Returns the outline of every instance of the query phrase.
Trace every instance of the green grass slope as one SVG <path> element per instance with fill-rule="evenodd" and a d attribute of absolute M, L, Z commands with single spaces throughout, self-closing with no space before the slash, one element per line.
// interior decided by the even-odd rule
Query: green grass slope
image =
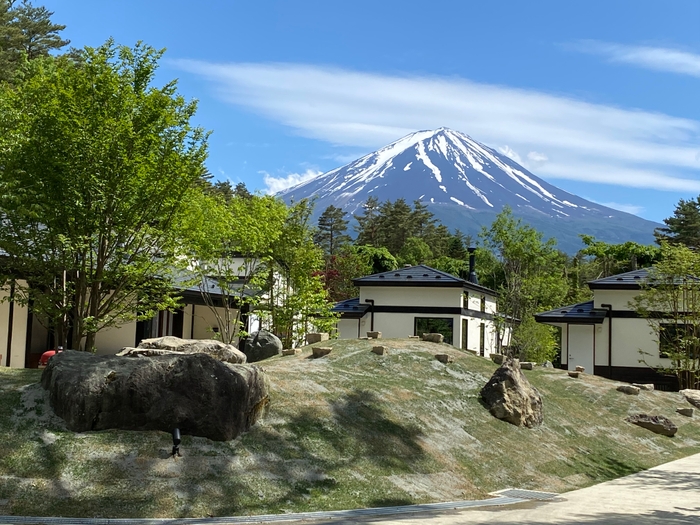
<path fill-rule="evenodd" d="M 637 397 L 615 392 L 616 383 L 588 375 L 576 381 L 560 370 L 542 369 L 523 372 L 544 397 L 545 423 L 537 429 L 518 428 L 493 418 L 479 401 L 478 392 L 496 368 L 491 362 L 444 345 L 399 339 L 380 341 L 390 349 L 385 357 L 370 353 L 372 342 L 358 340 L 332 341 L 333 352 L 325 358 L 311 360 L 308 346 L 300 356 L 274 358 L 263 363 L 272 387 L 270 410 L 262 423 L 234 441 L 223 443 L 185 436 L 181 446 L 183 458 L 170 459 L 170 434 L 159 432 L 108 431 L 79 434 L 68 431 L 50 409 L 44 391 L 37 385 L 39 370 L 0 370 L 0 514 L 106 517 L 172 517 L 276 513 L 377 506 L 487 497 L 488 492 L 510 487 L 563 492 L 624 475 L 700 451 L 700 418 L 685 418 L 675 414 L 676 407 L 686 404 L 677 393 L 643 392 Z M 669 416 L 680 428 L 675 438 L 659 436 L 623 421 L 628 414 L 642 412 Z M 447 352 L 455 357 L 454 363 L 443 365 L 433 355 Z"/>

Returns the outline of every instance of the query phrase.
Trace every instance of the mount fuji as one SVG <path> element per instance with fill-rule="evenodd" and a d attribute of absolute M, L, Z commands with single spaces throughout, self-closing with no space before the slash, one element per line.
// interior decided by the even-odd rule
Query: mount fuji
<path fill-rule="evenodd" d="M 556 237 L 559 249 L 573 254 L 583 246 L 577 234 L 590 234 L 603 241 L 617 243 L 630 240 L 646 244 L 654 242 L 653 231 L 660 224 L 586 200 L 556 187 L 539 178 L 510 158 L 460 132 L 442 128 L 436 130 L 415 132 L 353 162 L 278 193 L 287 203 L 305 198 L 315 199 L 315 217 L 319 215 L 330 205 L 340 207 L 350 215 L 362 213 L 362 205 L 371 195 L 382 201 L 403 198 L 410 204 L 414 200 L 422 200 L 434 215 L 451 230 L 458 229 L 475 237 L 483 226 L 488 226 L 505 206 L 510 206 L 515 216 L 542 232 L 545 238 Z"/>

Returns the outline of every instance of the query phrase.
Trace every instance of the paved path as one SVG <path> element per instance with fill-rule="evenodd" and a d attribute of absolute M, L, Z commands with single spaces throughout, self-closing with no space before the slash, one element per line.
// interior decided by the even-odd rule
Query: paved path
<path fill-rule="evenodd" d="M 494 525 L 586 524 L 594 525 L 700 525 L 700 453 L 658 467 L 619 479 L 563 494 L 558 500 L 547 502 L 533 502 L 512 506 L 457 511 L 445 514 L 418 514 L 397 519 L 390 517 L 361 520 L 336 520 L 316 523 L 332 523 L 336 525 L 355 523 L 380 523 L 384 525 Z"/>
<path fill-rule="evenodd" d="M 404 513 L 391 516 L 363 516 L 363 510 L 324 514 L 333 518 L 313 519 L 311 515 L 283 515 L 285 521 L 301 520 L 312 525 L 344 525 L 357 524 L 406 525 L 541 525 L 550 524 L 625 525 L 700 525 L 700 453 L 643 472 L 583 489 L 566 493 L 551 502 L 528 502 L 508 505 L 451 510 L 447 504 L 416 506 L 423 509 L 436 509 L 406 515 L 406 508 L 401 509 Z M 39 518 L 0 516 L 0 524 L 59 524 L 78 523 L 89 524 L 208 525 L 234 523 L 259 523 L 259 517 L 239 518 L 214 518 L 159 520 L 128 520 Z M 485 502 L 462 502 L 462 505 L 481 504 Z M 504 503 L 510 498 L 500 498 Z"/>

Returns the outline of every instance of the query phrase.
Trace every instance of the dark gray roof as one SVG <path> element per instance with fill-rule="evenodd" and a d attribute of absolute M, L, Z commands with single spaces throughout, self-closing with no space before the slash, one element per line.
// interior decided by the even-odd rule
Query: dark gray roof
<path fill-rule="evenodd" d="M 635 290 L 641 288 L 640 284 L 646 282 L 649 276 L 649 268 L 644 268 L 591 281 L 588 282 L 589 288 L 593 290 L 598 289 L 628 289 Z"/>
<path fill-rule="evenodd" d="M 607 315 L 607 309 L 594 308 L 594 304 L 592 300 L 591 301 L 563 307 L 540 313 L 535 315 L 535 321 L 542 323 L 558 323 L 581 324 L 601 324 Z"/>
<path fill-rule="evenodd" d="M 449 287 L 470 289 L 490 294 L 495 295 L 494 291 L 485 287 L 472 283 L 448 273 L 430 267 L 425 264 L 401 268 L 396 270 L 384 272 L 353 279 L 353 285 L 358 286 L 403 286 L 426 287 Z"/>
<path fill-rule="evenodd" d="M 370 306 L 369 304 L 360 304 L 359 297 L 357 297 L 338 302 L 333 306 L 333 311 L 340 314 L 342 318 L 362 318 Z"/>

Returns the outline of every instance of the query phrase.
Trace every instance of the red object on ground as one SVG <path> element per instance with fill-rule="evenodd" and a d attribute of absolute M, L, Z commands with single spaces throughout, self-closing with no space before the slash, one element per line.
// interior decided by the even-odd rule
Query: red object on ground
<path fill-rule="evenodd" d="M 39 361 L 39 367 L 43 367 L 47 366 L 49 359 L 58 352 L 62 351 L 60 349 L 58 350 L 49 350 L 43 353 L 40 358 Z"/>

